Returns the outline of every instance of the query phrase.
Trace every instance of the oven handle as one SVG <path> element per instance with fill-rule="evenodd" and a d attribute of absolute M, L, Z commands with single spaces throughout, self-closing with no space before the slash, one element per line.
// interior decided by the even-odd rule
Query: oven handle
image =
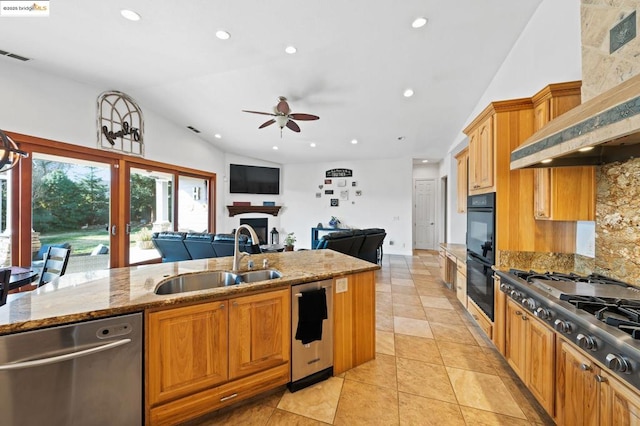
<path fill-rule="evenodd" d="M 467 250 L 467 254 L 471 259 L 472 260 L 481 263 L 485 266 L 490 267 L 494 266 L 493 265 L 483 258 L 479 256 L 473 252 Z"/>

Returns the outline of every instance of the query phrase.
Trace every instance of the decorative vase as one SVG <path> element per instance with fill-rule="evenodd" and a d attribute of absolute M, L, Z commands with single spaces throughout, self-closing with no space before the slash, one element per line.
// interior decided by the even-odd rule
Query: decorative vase
<path fill-rule="evenodd" d="M 334 219 L 331 219 L 329 222 L 330 227 L 334 228 L 338 228 L 339 223 L 340 222 Z"/>
<path fill-rule="evenodd" d="M 292 245 L 285 245 L 285 251 L 292 251 L 294 250 L 294 246 Z"/>

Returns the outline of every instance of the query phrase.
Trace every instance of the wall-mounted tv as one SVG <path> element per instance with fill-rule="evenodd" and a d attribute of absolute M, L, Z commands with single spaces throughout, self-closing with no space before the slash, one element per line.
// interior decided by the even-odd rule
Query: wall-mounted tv
<path fill-rule="evenodd" d="M 230 164 L 230 193 L 255 194 L 279 194 L 280 182 L 280 169 L 278 168 Z"/>

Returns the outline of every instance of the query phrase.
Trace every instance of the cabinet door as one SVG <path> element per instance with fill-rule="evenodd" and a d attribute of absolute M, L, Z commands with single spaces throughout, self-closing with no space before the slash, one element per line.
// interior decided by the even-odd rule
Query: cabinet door
<path fill-rule="evenodd" d="M 640 396 L 638 396 L 637 391 L 632 391 L 623 383 L 614 376 L 603 374 L 603 379 L 601 379 L 601 390 L 600 395 L 601 401 L 600 426 L 617 425 L 623 425 L 636 426 L 640 425 Z"/>
<path fill-rule="evenodd" d="M 469 153 L 467 148 L 457 155 L 456 154 L 457 166 L 457 212 L 462 213 L 466 212 L 467 208 L 468 186 Z"/>
<path fill-rule="evenodd" d="M 148 376 L 148 396 L 151 405 L 201 390 L 226 381 L 228 377 L 227 348 L 227 301 L 220 301 L 150 313 L 148 317 Z"/>
<path fill-rule="evenodd" d="M 506 294 L 499 290 L 501 282 L 499 275 L 494 275 L 494 315 L 493 338 L 493 342 L 498 350 L 503 356 L 506 354 L 505 349 L 506 307 L 507 299 Z"/>
<path fill-rule="evenodd" d="M 456 280 L 456 294 L 458 299 L 466 309 L 467 305 L 467 288 L 466 265 L 462 262 L 458 261 L 457 265 Z"/>
<path fill-rule="evenodd" d="M 531 391 L 548 413 L 553 413 L 554 400 L 555 394 L 555 364 L 554 360 L 555 352 L 555 333 L 534 317 L 529 315 L 526 321 L 527 325 L 526 344 L 526 383 Z"/>
<path fill-rule="evenodd" d="M 598 425 L 600 408 L 599 393 L 598 370 L 589 359 L 565 342 L 561 340 L 559 347 L 557 370 L 556 411 L 556 420 L 559 425 Z"/>
<path fill-rule="evenodd" d="M 244 376 L 289 362 L 290 346 L 290 289 L 286 289 L 266 293 L 236 298 L 229 301 L 229 377 L 233 379 Z"/>
<path fill-rule="evenodd" d="M 493 187 L 494 183 L 494 149 L 493 126 L 493 117 L 490 117 L 480 125 L 478 132 L 479 167 L 478 174 L 478 181 L 479 189 L 489 189 Z"/>
<path fill-rule="evenodd" d="M 551 188 L 551 181 L 552 171 L 550 168 L 534 169 L 534 217 L 537 219 L 551 219 L 552 214 Z"/>
<path fill-rule="evenodd" d="M 526 354 L 525 350 L 526 334 L 526 321 L 522 319 L 526 316 L 525 310 L 511 300 L 507 300 L 506 328 L 505 345 L 505 355 L 507 360 L 510 365 L 522 380 L 526 380 L 525 370 L 526 364 Z"/>

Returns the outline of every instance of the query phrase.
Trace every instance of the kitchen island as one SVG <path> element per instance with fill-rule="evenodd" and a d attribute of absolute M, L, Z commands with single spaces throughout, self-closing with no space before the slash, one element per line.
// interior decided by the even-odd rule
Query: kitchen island
<path fill-rule="evenodd" d="M 333 296 L 333 344 L 334 374 L 339 374 L 375 357 L 375 272 L 381 266 L 330 250 L 315 250 L 251 255 L 252 262 L 282 272 L 281 278 L 166 295 L 155 294 L 156 288 L 165 281 L 177 276 L 232 269 L 232 257 L 196 260 L 69 274 L 32 292 L 20 294 L 0 309 L 0 334 L 8 334 L 136 312 L 144 312 L 145 336 L 145 384 L 144 391 L 146 424 L 177 424 L 288 383 L 290 379 L 291 309 L 291 285 L 331 279 Z M 246 257 L 240 270 L 246 271 Z"/>

